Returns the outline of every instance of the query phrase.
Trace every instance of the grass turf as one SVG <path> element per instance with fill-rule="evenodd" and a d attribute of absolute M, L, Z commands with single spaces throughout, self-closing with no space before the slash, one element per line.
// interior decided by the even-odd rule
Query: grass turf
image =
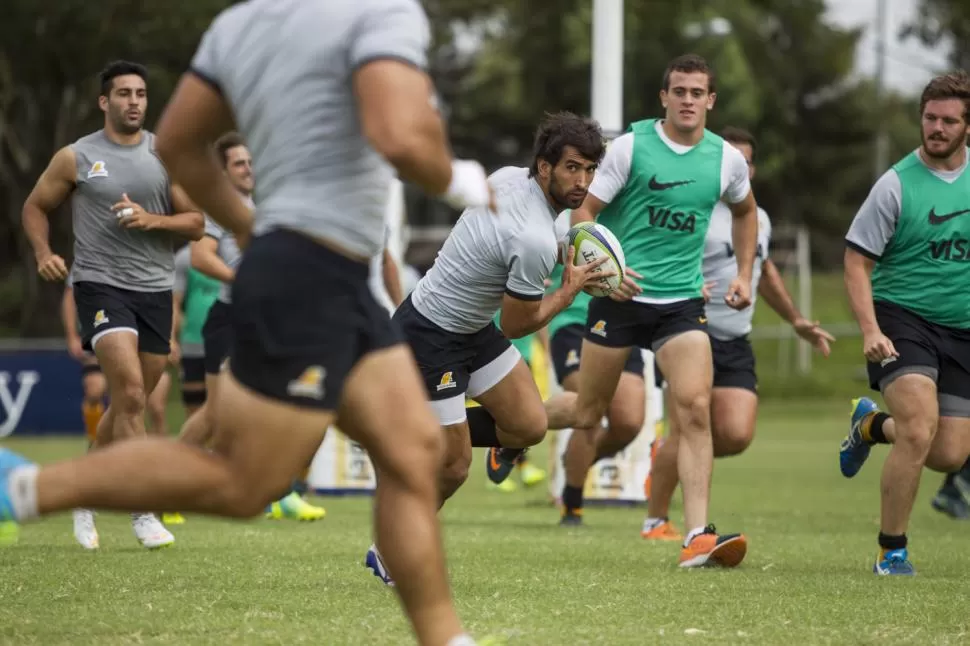
<path fill-rule="evenodd" d="M 676 568 L 677 545 L 645 543 L 638 535 L 643 510 L 627 508 L 589 508 L 585 527 L 565 530 L 557 526 L 558 512 L 547 503 L 546 485 L 508 495 L 485 490 L 482 456 L 477 454 L 472 478 L 444 510 L 443 519 L 453 591 L 465 625 L 474 636 L 498 635 L 510 645 L 691 643 L 798 644 L 957 644 L 970 639 L 966 576 L 970 566 L 965 525 L 946 519 L 928 506 L 941 477 L 927 472 L 912 521 L 911 552 L 919 574 L 914 578 L 876 578 L 871 572 L 878 522 L 878 477 L 884 450 L 880 447 L 858 477 L 848 482 L 838 474 L 837 447 L 846 425 L 848 403 L 833 401 L 788 405 L 764 404 L 754 445 L 746 455 L 717 462 L 711 517 L 723 531 L 745 531 L 751 543 L 747 560 L 735 571 L 683 571 Z M 389 644 L 414 643 L 395 596 L 361 565 L 370 537 L 370 499 L 364 498 L 316 500 L 327 507 L 327 519 L 314 524 L 261 520 L 244 523 L 189 516 L 187 524 L 173 528 L 178 542 L 170 549 L 149 553 L 136 544 L 127 517 L 100 513 L 101 552 L 87 553 L 73 543 L 70 516 L 61 514 L 23 528 L 19 544 L 0 551 L 0 642 L 12 644 Z M 44 462 L 82 452 L 78 439 L 7 439 L 3 444 Z M 544 465 L 542 448 L 533 454 Z"/>

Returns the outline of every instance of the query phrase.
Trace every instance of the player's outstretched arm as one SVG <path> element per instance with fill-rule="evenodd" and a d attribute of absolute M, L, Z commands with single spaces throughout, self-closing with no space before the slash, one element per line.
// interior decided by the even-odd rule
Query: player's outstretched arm
<path fill-rule="evenodd" d="M 810 343 L 825 356 L 829 356 L 830 350 L 829 342 L 835 342 L 835 337 L 820 327 L 820 321 L 810 321 L 804 317 L 798 309 L 786 287 L 780 273 L 774 263 L 769 259 L 765 259 L 762 266 L 762 274 L 758 289 L 758 293 L 771 308 L 780 316 L 792 325 L 797 334 Z"/>
<path fill-rule="evenodd" d="M 68 273 L 64 259 L 52 253 L 49 243 L 49 214 L 64 202 L 75 189 L 76 160 L 73 150 L 69 147 L 64 147 L 55 154 L 25 202 L 22 212 L 22 222 L 25 234 L 34 251 L 39 273 L 46 280 L 65 280 Z"/>
<path fill-rule="evenodd" d="M 363 133 L 371 144 L 397 171 L 401 178 L 415 183 L 430 195 L 439 196 L 456 208 L 483 206 L 494 206 L 484 170 L 476 161 L 453 160 L 440 114 L 433 104 L 433 89 L 431 81 L 425 72 L 408 63 L 389 58 L 382 58 L 367 62 L 355 71 L 353 81 Z"/>

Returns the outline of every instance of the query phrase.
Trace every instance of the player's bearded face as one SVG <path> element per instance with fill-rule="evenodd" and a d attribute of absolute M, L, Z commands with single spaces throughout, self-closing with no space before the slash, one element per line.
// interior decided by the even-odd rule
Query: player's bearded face
<path fill-rule="evenodd" d="M 968 126 L 965 104 L 960 100 L 954 99 L 927 101 L 921 120 L 921 133 L 923 149 L 928 156 L 936 158 L 948 158 L 962 147 L 967 145 L 967 139 L 970 134 L 970 126 Z"/>
<path fill-rule="evenodd" d="M 144 123 L 147 106 L 147 92 L 144 81 L 139 75 L 125 75 L 114 78 L 112 88 L 107 99 L 102 98 L 102 107 L 106 112 L 113 128 L 124 134 L 133 134 L 139 131 Z"/>
<path fill-rule="evenodd" d="M 569 145 L 565 147 L 560 160 L 555 166 L 550 166 L 547 162 L 543 162 L 543 168 L 539 171 L 544 175 L 548 172 L 548 192 L 558 209 L 574 209 L 581 206 L 586 196 L 597 167 L 597 163 L 582 156 L 574 146 Z"/>

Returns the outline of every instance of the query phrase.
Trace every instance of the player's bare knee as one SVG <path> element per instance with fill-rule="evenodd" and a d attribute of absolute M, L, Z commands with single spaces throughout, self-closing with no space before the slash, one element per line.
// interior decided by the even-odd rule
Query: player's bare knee
<path fill-rule="evenodd" d="M 112 398 L 112 404 L 120 414 L 135 416 L 143 414 L 146 408 L 147 400 L 141 380 L 132 380 L 123 385 L 118 394 Z"/>
<path fill-rule="evenodd" d="M 903 423 L 896 418 L 896 438 L 895 445 L 911 454 L 915 457 L 920 456 L 924 461 L 929 454 L 936 431 L 935 425 L 931 420 L 922 418 L 914 418 Z"/>
<path fill-rule="evenodd" d="M 710 428 L 710 398 L 706 393 L 702 393 L 689 398 L 678 400 L 677 405 L 680 410 L 680 416 L 684 423 L 684 428 L 680 428 L 681 432 L 695 432 L 702 431 L 707 432 Z"/>
<path fill-rule="evenodd" d="M 575 424 L 576 428 L 590 428 L 599 427 L 603 418 L 606 413 L 609 401 L 594 401 L 577 405 L 575 416 Z"/>
<path fill-rule="evenodd" d="M 927 467 L 935 471 L 942 473 L 952 473 L 960 470 L 968 458 L 963 451 L 955 450 L 957 447 L 948 447 L 938 448 L 934 446 L 927 457 L 926 462 Z"/>
<path fill-rule="evenodd" d="M 753 430 L 739 426 L 728 426 L 723 428 L 715 428 L 713 441 L 715 457 L 725 457 L 737 455 L 743 453 L 750 445 L 753 439 Z"/>
<path fill-rule="evenodd" d="M 439 473 L 439 479 L 441 488 L 446 497 L 450 496 L 462 486 L 469 476 L 471 461 L 470 457 L 462 456 L 456 459 L 446 462 L 441 469 Z"/>
<path fill-rule="evenodd" d="M 526 414 L 516 419 L 511 428 L 502 427 L 503 431 L 515 436 L 520 442 L 522 446 L 516 448 L 523 448 L 539 444 L 545 437 L 548 427 L 548 419 L 543 407 L 538 407 L 534 410 L 531 410 Z"/>
<path fill-rule="evenodd" d="M 632 442 L 642 429 L 645 421 L 645 413 L 641 400 L 634 406 L 624 405 L 611 407 L 609 414 L 609 433 L 619 441 Z"/>

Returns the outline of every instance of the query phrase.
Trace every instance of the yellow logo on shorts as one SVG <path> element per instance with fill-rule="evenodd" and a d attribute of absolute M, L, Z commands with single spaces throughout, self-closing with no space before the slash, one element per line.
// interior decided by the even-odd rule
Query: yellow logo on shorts
<path fill-rule="evenodd" d="M 105 167 L 105 162 L 100 160 L 94 162 L 91 167 L 87 174 L 87 178 L 90 179 L 94 177 L 107 177 L 108 173 Z"/>
<path fill-rule="evenodd" d="M 448 371 L 443 374 L 439 383 L 435 389 L 439 392 L 449 388 L 453 388 L 457 387 L 457 383 L 453 379 L 453 371 Z"/>
<path fill-rule="evenodd" d="M 287 393 L 292 396 L 299 397 L 306 397 L 321 400 L 324 396 L 324 382 L 326 375 L 326 370 L 322 367 L 317 365 L 307 367 L 301 375 L 296 379 L 290 382 L 287 387 Z"/>
<path fill-rule="evenodd" d="M 104 309 L 97 311 L 94 318 L 94 327 L 98 327 L 104 324 L 109 322 L 108 318 L 105 314 Z"/>
<path fill-rule="evenodd" d="M 700 317 L 698 317 L 698 322 L 701 324 L 706 324 L 708 320 L 706 317 L 702 316 Z"/>
<path fill-rule="evenodd" d="M 606 338 L 607 334 L 605 330 L 606 322 L 605 320 L 599 320 L 591 327 L 590 332 L 597 335 Z"/>
<path fill-rule="evenodd" d="M 577 365 L 581 362 L 577 351 L 573 349 L 568 352 L 565 362 L 565 366 L 569 367 Z"/>

